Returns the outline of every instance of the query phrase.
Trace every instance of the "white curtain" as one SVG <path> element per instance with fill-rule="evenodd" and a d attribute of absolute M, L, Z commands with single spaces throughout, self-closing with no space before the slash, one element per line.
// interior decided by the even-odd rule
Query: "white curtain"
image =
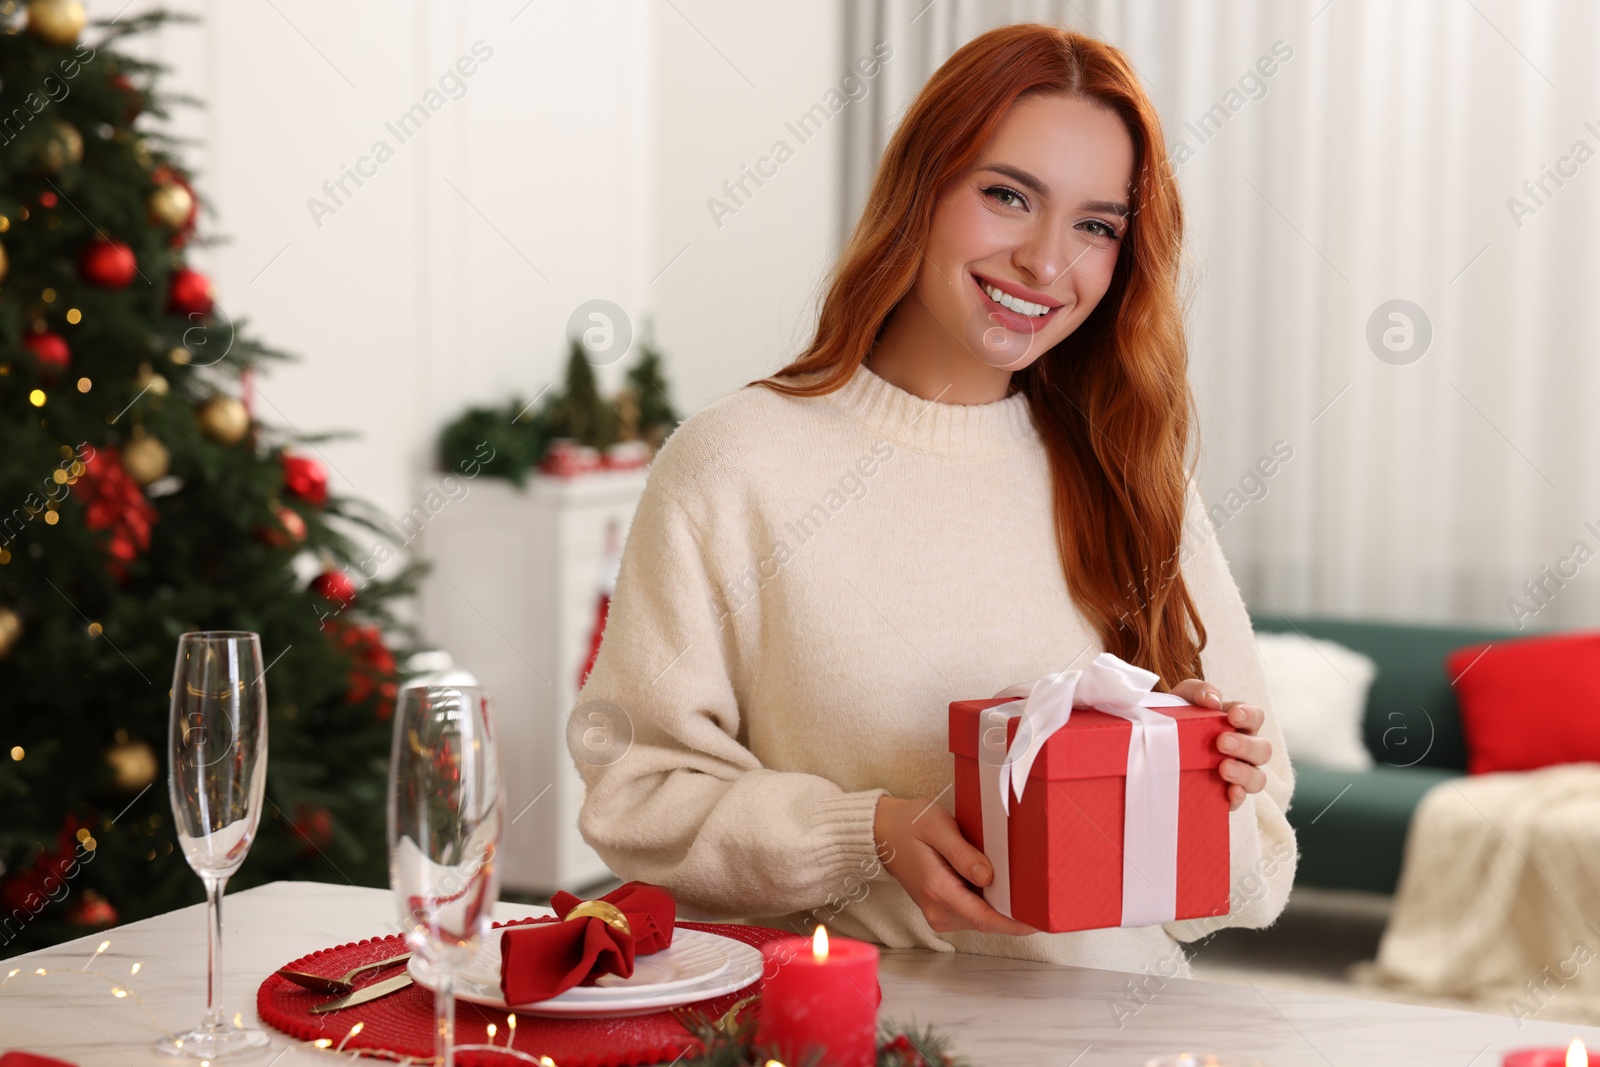
<path fill-rule="evenodd" d="M 1530 630 L 1600 625 L 1600 161 L 1600 4 L 1495 0 L 1183 0 L 1087 0 L 1051 2 L 864 0 L 847 4 L 847 59 L 886 39 L 896 51 L 867 107 L 851 111 L 844 188 L 848 214 L 857 211 L 886 136 L 928 74 L 960 44 L 995 24 L 1034 20 L 1068 26 L 1119 45 L 1141 73 L 1163 120 L 1184 191 L 1192 281 L 1191 373 L 1201 413 L 1201 484 L 1245 600 L 1262 611 L 1424 621 L 1463 620 Z M 1432 339 L 1419 358 L 1422 317 L 1382 307 L 1399 299 L 1421 308 Z M 1388 332 L 1398 351 L 1368 342 Z"/>

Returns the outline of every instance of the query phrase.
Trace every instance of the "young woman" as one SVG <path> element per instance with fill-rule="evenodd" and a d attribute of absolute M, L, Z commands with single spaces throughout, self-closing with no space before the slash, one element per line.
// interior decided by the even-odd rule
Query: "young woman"
<path fill-rule="evenodd" d="M 914 100 L 884 156 L 859 223 L 833 275 L 811 347 L 778 373 L 717 400 L 680 425 L 658 454 L 628 537 L 604 642 L 570 724 L 571 749 L 587 785 L 580 830 L 618 875 L 666 885 L 689 912 L 806 928 L 821 920 L 837 933 L 881 942 L 1176 975 L 1188 972 L 1179 944 L 1226 925 L 1265 926 L 1281 911 L 1294 872 L 1294 838 L 1284 815 L 1293 784 L 1246 613 L 1187 467 L 1192 415 L 1179 285 L 1182 215 L 1157 116 L 1123 54 L 1093 39 L 1038 24 L 994 29 L 955 52 Z M 955 825 L 946 706 L 1091 661 L 1103 649 L 1149 670 L 1191 703 L 1225 708 L 1236 731 L 1219 740 L 1231 806 L 1232 910 L 1226 918 L 1061 934 L 1040 933 L 994 910 L 981 896 L 993 870 Z"/>

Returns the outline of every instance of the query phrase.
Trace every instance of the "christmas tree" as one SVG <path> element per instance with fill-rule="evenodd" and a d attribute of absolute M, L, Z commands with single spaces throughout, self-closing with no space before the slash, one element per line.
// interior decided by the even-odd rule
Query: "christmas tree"
<path fill-rule="evenodd" d="M 678 424 L 680 418 L 673 406 L 667 391 L 667 384 L 662 370 L 660 353 L 647 341 L 641 344 L 640 359 L 627 371 L 627 382 L 638 408 L 637 421 L 641 437 L 657 448 Z"/>
<path fill-rule="evenodd" d="M 209 281 L 186 263 L 195 241 L 196 198 L 173 141 L 154 125 L 175 101 L 155 89 L 162 68 L 116 51 L 118 42 L 173 18 L 161 12 L 96 25 L 86 34 L 78 0 L 0 3 L 0 252 L 0 957 L 204 899 L 201 884 L 177 849 L 164 785 L 170 684 L 177 636 L 186 631 L 233 628 L 261 634 L 270 710 L 267 800 L 259 834 L 231 889 L 287 877 L 384 885 L 384 785 L 397 667 L 382 635 L 397 632 L 387 605 L 415 582 L 414 566 L 382 579 L 378 564 L 396 554 L 374 510 L 330 494 L 314 439 L 290 435 L 254 417 L 249 376 L 265 361 L 280 357 L 215 308 Z"/>
<path fill-rule="evenodd" d="M 572 339 L 564 389 L 545 416 L 545 428 L 551 438 L 567 438 L 595 448 L 603 448 L 616 440 L 616 414 L 611 405 L 602 397 L 588 353 L 579 339 Z"/>

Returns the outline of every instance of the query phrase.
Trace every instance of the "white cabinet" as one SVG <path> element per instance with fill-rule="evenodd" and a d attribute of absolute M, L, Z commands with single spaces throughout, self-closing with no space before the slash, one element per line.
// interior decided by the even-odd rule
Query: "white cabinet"
<path fill-rule="evenodd" d="M 610 878 L 612 874 L 581 838 L 575 825 L 584 790 L 565 742 L 567 716 L 576 701 L 578 676 L 587 658 L 603 570 L 608 525 L 615 522 L 619 549 L 647 478 L 644 470 L 596 472 L 565 480 L 536 474 L 522 490 L 498 478 L 474 478 L 468 495 L 442 509 L 423 531 L 423 551 L 434 567 L 421 588 L 421 632 L 428 642 L 449 652 L 458 666 L 476 675 L 493 697 L 508 804 L 502 884 L 515 891 L 544 894 L 560 888 L 574 892 Z"/>

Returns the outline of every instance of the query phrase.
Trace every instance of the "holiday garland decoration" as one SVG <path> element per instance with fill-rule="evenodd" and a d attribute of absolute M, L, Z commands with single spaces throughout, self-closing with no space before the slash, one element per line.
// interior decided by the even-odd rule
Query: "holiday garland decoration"
<path fill-rule="evenodd" d="M 762 1047 L 757 1036 L 758 1014 L 742 1010 L 760 998 L 753 996 L 735 1004 L 726 1015 L 714 1020 L 698 1012 L 679 1015 L 686 1029 L 701 1043 L 700 1054 L 680 1060 L 682 1067 L 766 1067 L 779 1062 L 773 1050 Z M 950 1038 L 929 1027 L 906 1029 L 880 1018 L 876 1067 L 972 1067 L 970 1060 L 950 1052 Z M 810 1061 L 790 1064 L 786 1067 L 824 1067 L 820 1051 Z"/>
<path fill-rule="evenodd" d="M 168 690 L 177 635 L 195 629 L 238 629 L 259 632 L 266 655 L 271 767 L 260 832 L 233 888 L 292 878 L 386 885 L 382 798 L 397 670 L 390 604 L 414 585 L 416 567 L 371 580 L 355 565 L 376 538 L 394 544 L 387 522 L 369 506 L 330 491 L 316 442 L 256 420 L 241 396 L 252 370 L 285 357 L 215 310 L 223 295 L 184 258 L 205 237 L 194 234 L 199 202 L 172 139 L 160 130 L 172 101 L 157 87 L 161 67 L 119 51 L 123 39 L 183 18 L 159 11 L 87 25 L 79 0 L 0 2 L 0 84 L 15 102 L 34 93 L 43 110 L 22 108 L 0 152 L 0 716 L 0 957 L 200 901 L 204 892 L 179 851 L 160 774 L 167 740 Z"/>
<path fill-rule="evenodd" d="M 482 467 L 480 473 L 505 478 L 520 486 L 547 455 L 553 442 L 565 441 L 599 450 L 624 442 L 641 441 L 652 451 L 658 448 L 681 420 L 668 395 L 668 386 L 661 368 L 661 354 L 647 342 L 641 343 L 639 360 L 627 371 L 624 388 L 609 401 L 602 397 L 582 343 L 572 340 L 564 384 L 559 391 L 548 390 L 539 404 L 514 397 L 502 407 L 473 407 L 461 415 L 442 431 L 439 451 L 442 470 L 460 470 L 470 462 Z M 479 449 L 486 443 L 493 447 L 492 459 L 481 463 Z"/>

